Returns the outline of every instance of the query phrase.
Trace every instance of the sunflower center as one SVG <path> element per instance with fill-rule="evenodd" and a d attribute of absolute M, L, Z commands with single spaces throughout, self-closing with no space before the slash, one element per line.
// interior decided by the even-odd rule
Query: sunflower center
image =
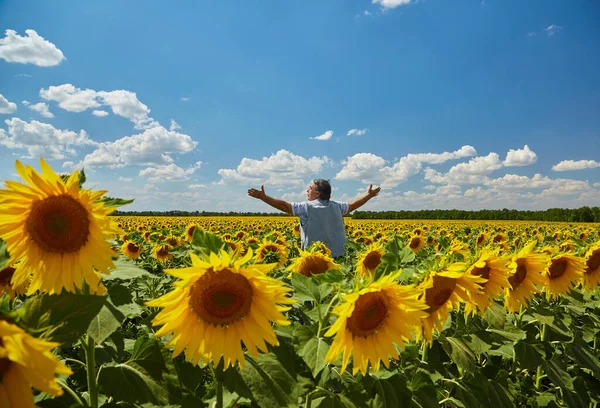
<path fill-rule="evenodd" d="M 127 248 L 129 252 L 136 253 L 139 251 L 139 246 L 137 244 L 133 243 L 128 243 Z"/>
<path fill-rule="evenodd" d="M 157 252 L 157 256 L 162 257 L 168 256 L 169 254 L 169 247 L 167 246 L 161 246 Z"/>
<path fill-rule="evenodd" d="M 520 285 L 525 279 L 527 275 L 527 265 L 525 261 L 521 259 L 517 259 L 517 268 L 514 274 L 507 279 L 511 285 L 513 290 L 517 289 Z"/>
<path fill-rule="evenodd" d="M 551 264 L 549 268 L 549 274 L 551 279 L 555 279 L 558 278 L 564 274 L 566 270 L 568 265 L 566 260 L 562 258 L 558 258 L 560 259 L 555 259 L 551 260 Z"/>
<path fill-rule="evenodd" d="M 381 262 L 381 258 L 382 254 L 377 251 L 370 251 L 365 257 L 363 261 L 363 266 L 367 269 L 371 271 L 376 269 L 377 267 Z"/>
<path fill-rule="evenodd" d="M 409 246 L 411 249 L 415 249 L 419 247 L 420 243 L 421 243 L 420 238 L 416 237 L 414 238 L 412 238 L 410 243 Z"/>
<path fill-rule="evenodd" d="M 592 256 L 588 259 L 586 263 L 587 267 L 590 272 L 593 271 L 597 270 L 600 266 L 600 250 L 597 250 L 592 253 Z"/>
<path fill-rule="evenodd" d="M 67 194 L 58 195 L 34 202 L 26 221 L 26 228 L 33 241 L 46 252 L 57 253 L 70 253 L 79 251 L 87 243 L 90 229 L 90 223 L 87 210 L 79 201 Z"/>
<path fill-rule="evenodd" d="M 484 235 L 480 235 L 477 240 L 477 244 L 479 244 L 483 243 L 483 242 L 485 238 L 485 236 Z"/>
<path fill-rule="evenodd" d="M 311 256 L 306 258 L 304 263 L 300 269 L 299 273 L 306 276 L 311 277 L 312 275 L 316 275 L 324 273 L 329 269 L 329 265 L 326 259 L 314 256 Z"/>
<path fill-rule="evenodd" d="M 388 314 L 388 308 L 384 297 L 381 293 L 375 292 L 370 292 L 360 296 L 356 302 L 354 310 L 352 314 L 347 321 L 347 328 L 356 336 L 366 337 L 376 332 L 383 324 Z"/>
<path fill-rule="evenodd" d="M 490 276 L 491 269 L 487 264 L 482 268 L 474 267 L 471 273 L 471 275 L 477 276 L 481 276 L 481 277 L 486 279 L 489 280 Z M 484 284 L 480 284 L 481 286 L 485 286 L 485 282 Z"/>
<path fill-rule="evenodd" d="M 211 324 L 225 326 L 233 323 L 247 315 L 251 307 L 253 291 L 252 287 L 248 281 L 243 275 L 237 274 L 226 269 L 217 273 L 212 270 L 210 270 L 199 278 L 191 287 L 189 303 L 191 309 L 203 320 Z"/>
<path fill-rule="evenodd" d="M 433 313 L 445 304 L 450 298 L 456 286 L 456 279 L 437 275 L 433 277 L 433 287 L 426 289 L 425 298 L 425 303 L 429 306 L 428 313 Z"/>
<path fill-rule="evenodd" d="M 6 267 L 0 271 L 0 286 L 6 286 L 10 284 L 13 275 L 16 270 L 16 269 L 10 266 Z"/>
<path fill-rule="evenodd" d="M 167 238 L 166 241 L 168 243 L 172 246 L 174 247 L 177 246 L 178 243 L 177 238 L 173 237 L 169 237 L 171 238 Z"/>

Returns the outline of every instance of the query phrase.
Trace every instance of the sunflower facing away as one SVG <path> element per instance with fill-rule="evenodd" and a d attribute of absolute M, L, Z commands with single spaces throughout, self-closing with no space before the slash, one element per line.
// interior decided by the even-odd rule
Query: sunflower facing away
<path fill-rule="evenodd" d="M 418 253 L 425 245 L 425 241 L 421 236 L 417 235 L 415 235 L 410 238 L 407 245 L 414 253 Z"/>
<path fill-rule="evenodd" d="M 147 303 L 148 306 L 163 308 L 153 320 L 153 326 L 164 325 L 156 332 L 156 336 L 173 335 L 167 346 L 174 346 L 173 358 L 185 350 L 186 359 L 196 366 L 201 359 L 203 365 L 211 361 L 216 365 L 223 356 L 226 369 L 238 362 L 243 367 L 245 361 L 241 341 L 251 355 L 258 356 L 258 351 L 268 351 L 265 342 L 275 345 L 279 344 L 270 322 L 282 325 L 290 325 L 282 312 L 289 310 L 288 306 L 296 302 L 286 294 L 291 290 L 285 287 L 283 282 L 265 275 L 276 265 L 272 264 L 258 264 L 243 266 L 253 257 L 250 249 L 242 259 L 232 259 L 228 253 L 221 249 L 220 255 L 211 252 L 209 260 L 202 260 L 194 254 L 190 254 L 193 266 L 180 269 L 169 269 L 164 272 L 180 279 L 174 283 L 175 290 Z"/>
<path fill-rule="evenodd" d="M 64 394 L 57 382 L 54 374 L 68 375 L 72 374 L 71 370 L 60 362 L 50 351 L 60 344 L 34 338 L 18 327 L 6 321 L 0 321 L 0 407 L 14 407 L 22 408 L 35 407 L 34 399 L 31 386 L 50 395 L 58 396 Z"/>
<path fill-rule="evenodd" d="M 109 273 L 109 268 L 114 268 L 111 258 L 114 254 L 107 240 L 122 232 L 106 217 L 115 210 L 98 201 L 107 191 L 94 192 L 79 188 L 79 171 L 73 172 L 66 182 L 61 179 L 42 158 L 40 160 L 42 175 L 29 166 L 25 166 L 17 160 L 16 167 L 19 174 L 28 184 L 6 180 L 7 190 L 0 190 L 0 237 L 6 241 L 8 250 L 15 261 L 20 260 L 19 267 L 13 277 L 13 286 L 19 286 L 32 276 L 31 284 L 28 290 L 29 295 L 39 291 L 58 294 L 64 288 L 70 292 L 74 292 L 76 288 L 81 289 L 83 280 L 89 285 L 92 292 L 102 289 L 99 275 L 95 269 L 103 273 Z"/>
<path fill-rule="evenodd" d="M 317 249 L 312 249 L 309 253 L 309 251 L 300 250 L 300 256 L 292 259 L 292 264 L 287 267 L 286 270 L 298 273 L 310 277 L 315 275 L 324 273 L 331 269 L 340 269 L 340 265 L 337 265 L 331 257 L 320 253 Z"/>
<path fill-rule="evenodd" d="M 583 287 L 587 290 L 595 290 L 600 283 L 600 241 L 595 244 L 589 248 L 585 255 L 586 268 L 584 272 L 583 279 Z"/>
<path fill-rule="evenodd" d="M 121 247 L 121 252 L 126 256 L 131 259 L 138 259 L 142 253 L 143 252 L 143 248 L 138 244 L 130 240 L 127 240 Z"/>
<path fill-rule="evenodd" d="M 331 251 L 323 242 L 319 241 L 315 241 L 309 246 L 311 247 L 307 249 L 310 250 L 314 250 L 328 256 L 331 256 Z"/>
<path fill-rule="evenodd" d="M 545 276 L 546 280 L 546 294 L 547 298 L 556 298 L 561 294 L 567 293 L 572 287 L 576 286 L 581 281 L 586 265 L 582 258 L 566 254 L 558 254 L 551 258 L 547 265 Z"/>
<path fill-rule="evenodd" d="M 275 242 L 270 241 L 265 239 L 258 247 L 254 258 L 256 262 L 267 263 L 276 263 L 278 268 L 284 266 L 288 259 L 288 251 L 286 247 Z"/>
<path fill-rule="evenodd" d="M 22 284 L 13 288 L 12 279 L 16 270 L 17 266 L 9 264 L 0 270 L 0 298 L 5 292 L 9 295 L 11 299 L 14 299 L 17 294 L 23 294 L 27 292 L 27 285 L 29 284 L 29 280 L 27 280 Z"/>
<path fill-rule="evenodd" d="M 356 270 L 358 274 L 364 277 L 369 278 L 373 277 L 374 274 L 377 267 L 381 262 L 381 259 L 384 254 L 384 249 L 382 243 L 377 243 L 366 247 L 363 251 L 359 254 L 356 266 Z"/>
<path fill-rule="evenodd" d="M 546 267 L 548 260 L 548 255 L 542 252 L 533 252 L 533 248 L 537 245 L 537 241 L 530 241 L 525 247 L 512 257 L 509 267 L 512 273 L 508 278 L 510 286 L 506 289 L 504 298 L 505 302 L 505 307 L 508 311 L 513 312 L 519 311 L 521 305 L 526 306 L 535 293 L 539 292 L 544 283 L 544 278 L 542 274 Z"/>
<path fill-rule="evenodd" d="M 478 276 L 466 273 L 468 267 L 467 263 L 457 262 L 450 265 L 438 272 L 431 272 L 429 275 L 418 287 L 421 292 L 421 297 L 428 306 L 426 311 L 429 315 L 422 320 L 423 330 L 424 337 L 431 343 L 433 339 L 433 333 L 436 328 L 441 333 L 443 324 L 452 310 L 460 307 L 461 300 L 467 304 L 471 301 L 469 294 L 479 294 L 484 293 L 481 284 L 486 283 L 486 279 Z"/>
<path fill-rule="evenodd" d="M 420 327 L 420 321 L 428 315 L 423 311 L 428 307 L 423 301 L 418 299 L 419 291 L 414 287 L 400 285 L 394 282 L 400 275 L 400 271 L 395 274 L 385 276 L 356 292 L 343 296 L 344 302 L 334 308 L 333 313 L 339 317 L 324 335 L 335 337 L 325 358 L 327 362 L 334 363 L 343 352 L 341 372 L 345 371 L 351 355 L 353 355 L 353 376 L 360 372 L 367 376 L 369 363 L 375 373 L 379 370 L 381 362 L 389 369 L 389 356 L 396 359 L 400 357 L 393 344 L 397 344 L 403 348 L 404 343 L 415 337 Z"/>
<path fill-rule="evenodd" d="M 469 275 L 479 276 L 487 280 L 480 285 L 484 293 L 470 293 L 471 301 L 465 305 L 465 313 L 470 314 L 474 314 L 478 312 L 482 314 L 489 308 L 494 298 L 499 297 L 510 285 L 508 279 L 510 275 L 510 269 L 508 265 L 510 258 L 496 256 L 497 251 L 490 250 L 489 248 L 484 248 L 481 252 L 478 260 L 466 270 Z"/>

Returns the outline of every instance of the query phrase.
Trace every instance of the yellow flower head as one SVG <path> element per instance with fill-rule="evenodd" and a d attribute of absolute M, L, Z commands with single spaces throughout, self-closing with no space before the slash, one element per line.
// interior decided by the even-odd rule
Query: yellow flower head
<path fill-rule="evenodd" d="M 279 267 L 284 266 L 288 259 L 288 252 L 287 247 L 265 239 L 258 247 L 256 251 L 255 260 L 256 262 L 269 263 L 275 263 Z"/>
<path fill-rule="evenodd" d="M 287 267 L 286 270 L 298 273 L 310 277 L 315 275 L 324 273 L 331 269 L 340 269 L 340 265 L 336 264 L 330 256 L 325 255 L 314 249 L 309 251 L 300 250 L 300 256 L 292 259 L 292 264 Z"/>
<path fill-rule="evenodd" d="M 418 235 L 413 235 L 415 236 L 410 237 L 407 243 L 407 245 L 414 253 L 418 253 L 425 245 L 425 241 L 422 236 Z"/>
<path fill-rule="evenodd" d="M 377 267 L 381 262 L 381 259 L 385 252 L 383 246 L 384 245 L 380 242 L 366 247 L 359 255 L 356 265 L 356 270 L 358 274 L 364 277 L 371 278 L 374 274 Z"/>
<path fill-rule="evenodd" d="M 0 270 L 0 298 L 5 292 L 9 295 L 11 299 L 14 299 L 16 295 L 23 294 L 27 292 L 27 287 L 30 281 L 29 279 L 20 285 L 13 288 L 12 279 L 16 270 L 19 266 L 9 264 Z"/>
<path fill-rule="evenodd" d="M 467 274 L 478 276 L 487 280 L 486 282 L 479 284 L 483 290 L 483 293 L 470 293 L 471 301 L 466 304 L 465 311 L 468 314 L 474 314 L 478 312 L 482 314 L 489 308 L 494 298 L 499 297 L 510 285 L 508 279 L 510 275 L 510 269 L 508 265 L 510 258 L 497 256 L 497 251 L 490 250 L 489 248 L 484 248 L 481 252 L 479 258 L 467 269 Z"/>
<path fill-rule="evenodd" d="M 139 258 L 143 251 L 143 248 L 138 244 L 130 240 L 127 240 L 121 247 L 121 252 L 126 256 L 131 259 L 135 259 Z"/>
<path fill-rule="evenodd" d="M 195 254 L 191 253 L 192 267 L 164 271 L 180 280 L 174 283 L 175 289 L 160 298 L 147 302 L 147 306 L 163 308 L 153 320 L 153 326 L 164 325 L 157 331 L 156 336 L 163 336 L 174 333 L 167 346 L 174 346 L 173 358 L 185 350 L 186 360 L 197 366 L 201 359 L 203 366 L 211 361 L 216 365 L 223 356 L 225 368 L 239 363 L 243 367 L 245 361 L 241 341 L 251 355 L 258 356 L 258 350 L 267 352 L 266 342 L 278 346 L 278 341 L 270 322 L 282 325 L 289 324 L 282 312 L 289 310 L 288 305 L 296 302 L 286 294 L 290 291 L 283 282 L 265 275 L 276 265 L 272 264 L 257 264 L 244 266 L 252 257 L 251 249 L 243 258 L 233 259 L 222 249 L 219 254 L 211 253 L 208 260 L 199 259 Z"/>
<path fill-rule="evenodd" d="M 567 293 L 571 288 L 575 286 L 581 281 L 586 265 L 583 259 L 572 255 L 562 254 L 558 254 L 551 258 L 547 265 L 545 274 L 546 282 L 546 292 L 547 298 L 556 298 L 561 294 Z"/>
<path fill-rule="evenodd" d="M 593 245 L 589 248 L 585 255 L 586 268 L 584 272 L 583 279 L 583 285 L 586 290 L 592 291 L 596 289 L 600 283 L 600 240 Z"/>
<path fill-rule="evenodd" d="M 346 369 L 350 356 L 353 355 L 353 376 L 360 372 L 364 375 L 368 374 L 369 362 L 374 372 L 379 370 L 381 362 L 389 369 L 389 356 L 396 359 L 400 357 L 393 344 L 397 344 L 403 348 L 405 343 L 415 337 L 420 327 L 420 320 L 428 315 L 423 311 L 428 307 L 423 301 L 418 299 L 419 291 L 411 286 L 403 286 L 394 282 L 401 273 L 385 276 L 356 292 L 343 296 L 344 301 L 333 310 L 333 314 L 338 315 L 337 319 L 325 334 L 327 336 L 336 336 L 325 358 L 327 362 L 334 363 L 343 352 L 342 372 Z"/>
<path fill-rule="evenodd" d="M 154 257 L 160 262 L 165 263 L 173 258 L 173 256 L 170 251 L 172 249 L 170 245 L 166 244 L 159 244 L 154 247 L 153 250 Z"/>
<path fill-rule="evenodd" d="M 114 254 L 107 240 L 122 232 L 106 217 L 115 210 L 98 201 L 106 192 L 81 189 L 79 185 L 79 172 L 75 171 L 65 182 L 44 160 L 40 159 L 42 174 L 18 161 L 16 163 L 17 171 L 27 184 L 6 180 L 7 190 L 0 190 L 0 237 L 6 241 L 8 250 L 15 261 L 20 260 L 19 267 L 13 277 L 13 286 L 20 286 L 32 276 L 28 294 L 32 294 L 39 290 L 50 293 L 60 293 L 63 288 L 70 292 L 81 289 L 84 280 L 89 286 L 92 292 L 103 290 L 100 276 L 95 270 L 109 274 L 109 268 L 114 268 L 111 258 Z"/>
<path fill-rule="evenodd" d="M 31 386 L 48 394 L 56 396 L 62 395 L 63 391 L 56 381 L 55 374 L 68 375 L 72 374 L 70 369 L 58 361 L 51 351 L 60 344 L 34 338 L 18 327 L 6 321 L 0 321 L 0 406 L 5 407 L 33 408 L 35 405 Z"/>
<path fill-rule="evenodd" d="M 511 312 L 518 312 L 522 304 L 526 307 L 531 298 L 537 293 L 544 284 L 544 278 L 541 273 L 545 270 L 549 258 L 547 254 L 543 252 L 534 252 L 533 250 L 538 241 L 530 241 L 518 253 L 513 255 L 508 266 L 511 270 L 511 274 L 508 279 L 510 286 L 506 288 L 504 299 L 506 309 Z"/>
<path fill-rule="evenodd" d="M 321 253 L 328 256 L 331 256 L 331 251 L 323 242 L 319 241 L 315 241 L 309 246 L 308 250 L 311 251 L 313 250 Z"/>

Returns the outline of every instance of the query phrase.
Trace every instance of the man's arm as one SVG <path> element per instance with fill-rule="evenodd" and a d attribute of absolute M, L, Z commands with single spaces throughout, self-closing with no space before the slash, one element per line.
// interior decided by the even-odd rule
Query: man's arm
<path fill-rule="evenodd" d="M 376 189 L 372 189 L 372 185 L 370 185 L 367 193 L 363 196 L 355 200 L 348 205 L 348 213 L 349 213 L 357 209 L 363 205 L 367 202 L 373 197 L 377 196 L 381 189 L 381 187 L 377 187 Z"/>
<path fill-rule="evenodd" d="M 283 212 L 288 214 L 293 215 L 292 205 L 289 202 L 266 195 L 263 184 L 260 190 L 252 188 L 248 190 L 248 195 L 252 197 L 257 198 L 263 201 L 273 207 Z"/>

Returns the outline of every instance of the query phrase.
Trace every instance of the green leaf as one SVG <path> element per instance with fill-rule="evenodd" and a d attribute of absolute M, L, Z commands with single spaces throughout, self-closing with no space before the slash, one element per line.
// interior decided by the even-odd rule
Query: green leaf
<path fill-rule="evenodd" d="M 106 302 L 100 311 L 92 320 L 88 328 L 87 333 L 95 340 L 96 344 L 100 344 L 121 326 L 121 324 L 125 318 L 123 314 L 113 305 L 109 302 Z"/>
<path fill-rule="evenodd" d="M 9 264 L 10 258 L 7 248 L 6 242 L 1 239 L 0 240 L 0 270 L 4 269 L 4 268 Z"/>
<path fill-rule="evenodd" d="M 337 269 L 332 269 L 323 274 L 315 275 L 316 276 L 312 277 L 320 283 L 338 283 L 344 280 L 344 275 L 342 271 Z"/>
<path fill-rule="evenodd" d="M 454 337 L 446 337 L 443 343 L 444 347 L 450 356 L 453 361 L 460 367 L 469 372 L 473 372 L 476 368 L 476 357 L 472 350 L 470 349 L 462 339 Z"/>
<path fill-rule="evenodd" d="M 103 197 L 97 201 L 104 203 L 107 206 L 116 207 L 120 207 L 134 202 L 134 199 L 125 199 L 109 197 Z"/>
<path fill-rule="evenodd" d="M 526 369 L 532 370 L 543 364 L 544 360 L 544 355 L 543 351 L 540 351 L 537 346 L 531 345 L 529 341 L 520 340 L 514 345 L 515 358 L 518 362 L 521 368 Z"/>
<path fill-rule="evenodd" d="M 525 340 L 526 336 L 526 332 L 517 328 L 514 326 L 508 326 L 503 330 L 491 329 L 487 329 L 487 331 L 494 333 L 510 341 L 515 342 L 519 340 Z"/>
<path fill-rule="evenodd" d="M 98 377 L 98 382 L 100 386 L 100 390 L 106 395 L 111 397 L 116 400 L 134 403 L 141 403 L 150 402 L 156 404 L 168 404 L 168 394 L 166 389 L 159 385 L 139 370 L 126 364 L 108 364 L 101 367 Z"/>
<path fill-rule="evenodd" d="M 559 355 L 555 355 L 550 361 L 544 361 L 544 369 L 549 379 L 555 384 L 560 387 L 564 390 L 571 391 L 573 390 L 573 382 L 572 378 L 568 373 L 565 365 L 561 360 Z"/>
<path fill-rule="evenodd" d="M 134 363 L 142 367 L 155 379 L 160 379 L 162 372 L 166 370 L 165 362 L 161 352 L 161 348 L 156 338 L 145 336 L 138 337 L 135 343 L 131 357 L 127 363 L 127 364 Z"/>
<path fill-rule="evenodd" d="M 592 370 L 597 377 L 600 378 L 600 362 L 593 353 L 589 346 L 585 343 L 580 340 L 568 345 L 566 349 L 568 355 L 570 356 L 581 366 Z"/>
<path fill-rule="evenodd" d="M 402 250 L 398 255 L 400 265 L 404 265 L 414 261 L 416 255 L 410 248 L 406 247 L 402 249 Z"/>
<path fill-rule="evenodd" d="M 110 273 L 109 275 L 103 274 L 101 275 L 104 280 L 113 280 L 117 279 L 122 280 L 129 280 L 134 279 L 141 276 L 152 276 L 152 275 L 132 262 L 122 257 L 114 261 L 115 267 Z"/>
<path fill-rule="evenodd" d="M 516 406 L 511 400 L 508 392 L 497 382 L 493 380 L 489 380 L 488 387 L 488 397 L 490 402 L 490 406 L 496 408 L 511 408 Z"/>
<path fill-rule="evenodd" d="M 507 313 L 506 309 L 497 303 L 492 301 L 492 306 L 487 310 L 484 316 L 485 320 L 493 327 L 499 329 L 504 328 L 507 318 Z"/>
<path fill-rule="evenodd" d="M 339 399 L 335 396 L 328 395 L 324 397 L 316 398 L 312 402 L 311 407 L 320 408 L 346 408 Z"/>
<path fill-rule="evenodd" d="M 536 401 L 539 407 L 545 407 L 552 403 L 556 403 L 556 396 L 553 394 L 548 392 L 544 392 L 536 397 Z"/>
<path fill-rule="evenodd" d="M 252 393 L 254 400 L 259 406 L 268 408 L 291 407 L 297 406 L 297 399 L 296 380 L 283 367 L 273 354 L 267 353 L 262 355 L 257 359 L 246 356 L 246 363 L 241 375 Z"/>
<path fill-rule="evenodd" d="M 325 356 L 329 350 L 329 346 L 323 338 L 312 337 L 299 352 L 299 354 L 310 368 L 314 377 L 316 377 L 327 364 L 325 361 Z"/>
<path fill-rule="evenodd" d="M 221 238 L 214 234 L 202 230 L 198 227 L 195 227 L 193 235 L 191 245 L 199 250 L 203 254 L 207 256 L 211 253 L 219 254 L 219 250 L 224 247 L 224 243 Z"/>
<path fill-rule="evenodd" d="M 395 389 L 392 384 L 385 380 L 376 379 L 373 386 L 376 394 L 374 402 L 374 406 L 385 408 L 393 408 L 401 406 Z"/>
<path fill-rule="evenodd" d="M 294 296 L 301 301 L 315 301 L 318 303 L 331 292 L 332 286 L 328 284 L 324 284 L 318 285 L 312 278 L 296 273 L 292 274 L 292 285 L 294 289 Z"/>
<path fill-rule="evenodd" d="M 107 296 L 98 296 L 67 293 L 57 295 L 40 295 L 30 298 L 19 311 L 23 323 L 30 329 L 37 329 L 44 332 L 44 337 L 50 340 L 65 343 L 73 342 L 86 332 L 92 320 L 100 311 L 107 300 Z"/>

